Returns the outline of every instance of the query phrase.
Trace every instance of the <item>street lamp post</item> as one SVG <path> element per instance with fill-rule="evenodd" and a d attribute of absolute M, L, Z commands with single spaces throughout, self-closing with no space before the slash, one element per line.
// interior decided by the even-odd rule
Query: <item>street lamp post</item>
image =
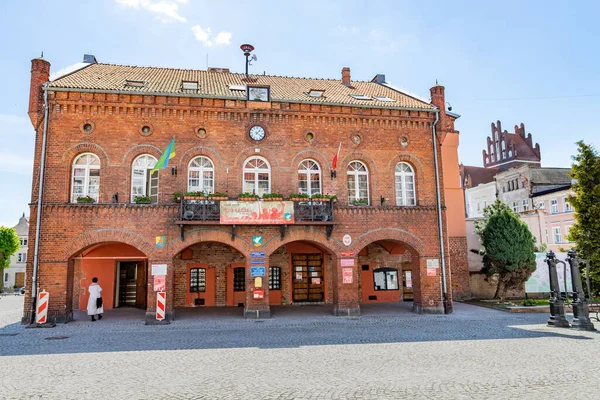
<path fill-rule="evenodd" d="M 561 294 L 558 277 L 557 268 L 558 263 L 566 264 L 562 261 L 556 259 L 554 252 L 550 250 L 546 256 L 546 261 L 549 269 L 550 289 L 550 298 L 549 302 L 550 308 L 550 316 L 548 322 L 547 321 L 548 326 L 563 327 L 571 327 L 565 316 L 565 309 L 563 300 Z M 565 286 L 565 294 L 567 290 Z"/>
<path fill-rule="evenodd" d="M 570 265 L 572 282 L 573 296 L 573 309 L 574 319 L 572 323 L 572 327 L 579 330 L 594 331 L 596 330 L 589 317 L 589 311 L 588 302 L 584 295 L 579 267 L 581 260 L 574 248 L 571 248 L 568 253 L 567 260 Z"/>

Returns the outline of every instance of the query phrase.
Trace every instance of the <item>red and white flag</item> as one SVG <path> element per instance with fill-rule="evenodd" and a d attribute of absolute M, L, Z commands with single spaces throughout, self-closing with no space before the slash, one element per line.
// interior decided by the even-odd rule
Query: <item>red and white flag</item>
<path fill-rule="evenodd" d="M 332 170 L 336 170 L 337 166 L 337 163 L 339 156 L 341 148 L 341 143 L 342 145 L 341 141 L 340 144 L 338 148 L 338 150 L 336 154 L 333 159 L 332 164 Z"/>

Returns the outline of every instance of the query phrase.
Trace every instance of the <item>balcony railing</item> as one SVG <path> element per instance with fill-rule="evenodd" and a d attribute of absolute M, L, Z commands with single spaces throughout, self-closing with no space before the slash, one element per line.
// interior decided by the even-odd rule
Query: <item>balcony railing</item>
<path fill-rule="evenodd" d="M 334 220 L 334 205 L 333 201 L 323 201 L 307 200 L 305 201 L 294 201 L 294 219 L 296 223 L 309 222 L 325 222 L 332 223 Z M 220 221 L 220 205 L 221 201 L 215 200 L 191 200 L 185 198 L 181 200 L 180 217 L 182 221 Z"/>

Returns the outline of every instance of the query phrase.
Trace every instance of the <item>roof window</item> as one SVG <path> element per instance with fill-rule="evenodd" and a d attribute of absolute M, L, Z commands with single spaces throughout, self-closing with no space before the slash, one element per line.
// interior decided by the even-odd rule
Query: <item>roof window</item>
<path fill-rule="evenodd" d="M 353 94 L 349 95 L 351 96 L 355 99 L 360 100 L 374 100 L 370 97 L 365 95 L 359 94 Z"/>
<path fill-rule="evenodd" d="M 228 86 L 231 91 L 246 91 L 246 86 L 242 85 L 234 85 L 232 84 Z"/>
<path fill-rule="evenodd" d="M 395 100 L 386 96 L 374 96 L 375 99 L 384 102 L 395 102 Z"/>
<path fill-rule="evenodd" d="M 142 80 L 133 80 L 127 79 L 125 85 L 131 87 L 145 87 L 147 82 Z"/>
<path fill-rule="evenodd" d="M 308 93 L 309 96 L 315 98 L 323 97 L 324 93 L 325 90 L 321 90 L 311 89 Z"/>
<path fill-rule="evenodd" d="M 197 81 L 182 81 L 182 89 L 185 90 L 197 90 L 199 89 L 199 85 Z"/>

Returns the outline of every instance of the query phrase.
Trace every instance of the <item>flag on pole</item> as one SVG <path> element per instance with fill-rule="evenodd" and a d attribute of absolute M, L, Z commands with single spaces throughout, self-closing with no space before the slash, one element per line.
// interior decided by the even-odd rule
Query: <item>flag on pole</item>
<path fill-rule="evenodd" d="M 337 163 L 339 156 L 341 148 L 341 143 L 342 145 L 341 141 L 340 144 L 338 148 L 338 150 L 336 154 L 333 159 L 332 164 L 332 169 L 335 170 L 336 170 L 337 166 Z"/>
<path fill-rule="evenodd" d="M 173 138 L 155 165 L 151 172 L 156 171 L 154 170 L 164 169 L 168 167 L 169 160 L 174 157 L 175 157 L 176 154 L 175 149 L 175 137 L 173 137 Z"/>

